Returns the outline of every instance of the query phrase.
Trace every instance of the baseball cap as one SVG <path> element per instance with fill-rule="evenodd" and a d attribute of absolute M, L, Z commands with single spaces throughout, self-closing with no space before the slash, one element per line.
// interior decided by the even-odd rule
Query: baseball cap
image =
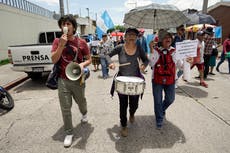
<path fill-rule="evenodd" d="M 129 27 L 131 28 L 128 28 L 126 29 L 125 34 L 131 32 L 137 33 L 135 34 L 138 35 L 139 33 L 139 31 L 135 28 Z"/>

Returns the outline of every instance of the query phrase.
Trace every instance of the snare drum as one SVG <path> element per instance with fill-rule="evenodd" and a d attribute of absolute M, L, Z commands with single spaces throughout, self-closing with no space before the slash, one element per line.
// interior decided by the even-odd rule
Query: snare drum
<path fill-rule="evenodd" d="M 116 76 L 115 83 L 115 89 L 118 93 L 126 95 L 139 95 L 143 93 L 145 88 L 145 81 L 142 79 L 138 77 L 128 76 L 118 76 L 117 78 Z"/>

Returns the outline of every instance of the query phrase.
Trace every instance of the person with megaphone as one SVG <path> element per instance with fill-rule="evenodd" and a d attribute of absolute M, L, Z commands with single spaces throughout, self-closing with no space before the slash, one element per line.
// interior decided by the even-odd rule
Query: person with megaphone
<path fill-rule="evenodd" d="M 73 137 L 73 130 L 71 109 L 72 105 L 72 97 L 78 105 L 82 116 L 81 122 L 87 122 L 87 102 L 85 96 L 85 83 L 82 79 L 84 75 L 85 68 L 91 63 L 91 58 L 90 51 L 85 40 L 74 36 L 77 29 L 77 25 L 76 20 L 72 15 L 63 15 L 58 21 L 58 25 L 60 29 L 61 29 L 63 33 L 61 37 L 55 39 L 52 45 L 52 51 L 51 49 L 52 54 L 51 56 L 53 63 L 59 62 L 60 72 L 58 80 L 58 93 L 60 104 L 64 125 L 64 130 L 66 135 L 64 141 L 64 147 L 68 147 L 71 146 Z M 84 56 L 84 61 L 83 59 Z"/>

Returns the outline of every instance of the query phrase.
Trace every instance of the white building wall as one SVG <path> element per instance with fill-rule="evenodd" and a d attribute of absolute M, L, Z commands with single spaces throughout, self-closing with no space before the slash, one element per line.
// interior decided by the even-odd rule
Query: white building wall
<path fill-rule="evenodd" d="M 7 57 L 7 47 L 11 45 L 19 45 L 37 43 L 38 39 L 38 34 L 43 31 L 58 30 L 59 28 L 56 20 L 26 12 L 22 10 L 2 4 L 0 4 L 0 60 L 8 58 Z"/>

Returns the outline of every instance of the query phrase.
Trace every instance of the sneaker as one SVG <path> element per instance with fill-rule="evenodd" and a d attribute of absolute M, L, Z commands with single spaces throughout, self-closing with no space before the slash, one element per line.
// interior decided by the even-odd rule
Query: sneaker
<path fill-rule="evenodd" d="M 130 115 L 129 119 L 130 123 L 134 123 L 135 121 L 135 116 L 134 115 Z"/>
<path fill-rule="evenodd" d="M 216 67 L 216 71 L 219 72 L 220 72 L 218 67 Z"/>
<path fill-rule="evenodd" d="M 178 87 L 176 83 L 175 85 L 175 89 L 179 88 Z"/>
<path fill-rule="evenodd" d="M 156 125 L 156 129 L 159 130 L 163 129 L 162 128 L 162 123 L 157 123 Z"/>
<path fill-rule="evenodd" d="M 72 143 L 73 135 L 66 135 L 64 141 L 64 147 L 70 147 Z"/>
<path fill-rule="evenodd" d="M 82 116 L 81 122 L 83 123 L 87 123 L 88 122 L 87 115 L 88 114 L 86 114 Z"/>
<path fill-rule="evenodd" d="M 126 137 L 128 136 L 128 131 L 127 127 L 122 127 L 121 132 L 121 136 Z"/>

